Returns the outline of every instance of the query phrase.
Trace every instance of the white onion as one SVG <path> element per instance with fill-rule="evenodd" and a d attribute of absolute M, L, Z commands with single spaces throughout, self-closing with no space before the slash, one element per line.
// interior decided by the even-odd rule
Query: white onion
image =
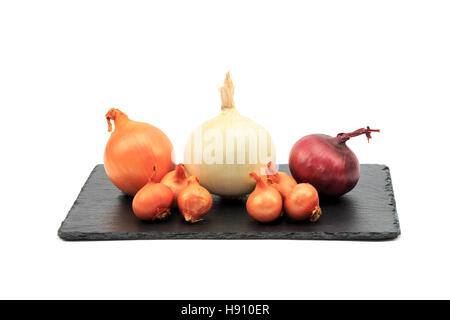
<path fill-rule="evenodd" d="M 249 177 L 249 173 L 254 172 L 264 175 L 266 166 L 269 161 L 275 162 L 275 147 L 269 133 L 261 126 L 252 120 L 241 115 L 236 109 L 234 103 L 234 87 L 228 72 L 224 83 L 224 87 L 220 88 L 222 103 L 222 114 L 204 123 L 192 133 L 186 145 L 184 158 L 186 167 L 191 174 L 198 177 L 201 185 L 208 189 L 212 193 L 226 197 L 238 197 L 249 193 L 255 188 L 255 180 Z"/>

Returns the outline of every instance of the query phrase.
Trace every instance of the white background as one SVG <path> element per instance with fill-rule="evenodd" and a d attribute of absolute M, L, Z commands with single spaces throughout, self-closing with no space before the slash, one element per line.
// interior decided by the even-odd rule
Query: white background
<path fill-rule="evenodd" d="M 349 298 L 450 298 L 449 253 L 450 221 L 448 164 L 449 160 L 450 52 L 450 5 L 447 1 L 184 1 L 0 1 L 0 132 L 1 136 L 0 267 L 0 298 L 158 298 L 163 299 L 232 298 L 236 299 Z M 286 163 L 291 146 L 302 136 L 312 133 L 336 134 L 369 125 L 382 130 L 368 144 L 363 136 L 348 143 L 363 163 L 384 163 L 391 169 L 402 234 L 397 240 L 384 242 L 299 241 L 176 241 L 64 242 L 57 237 L 57 230 L 94 165 L 102 162 L 104 147 L 109 136 L 104 115 L 110 107 L 119 107 L 133 119 L 149 122 L 163 129 L 174 144 L 180 161 L 187 136 L 196 126 L 220 112 L 220 87 L 228 69 L 236 86 L 235 104 L 242 114 L 249 116 L 267 128 L 276 142 L 278 163 Z"/>

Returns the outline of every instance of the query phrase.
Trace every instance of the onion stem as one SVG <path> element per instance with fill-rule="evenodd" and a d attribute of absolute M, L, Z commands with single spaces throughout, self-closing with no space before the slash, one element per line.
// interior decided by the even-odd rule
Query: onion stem
<path fill-rule="evenodd" d="M 220 90 L 222 103 L 221 110 L 223 111 L 227 109 L 232 109 L 235 107 L 234 100 L 234 86 L 230 76 L 230 72 L 227 72 L 226 77 L 224 81 L 224 86 L 219 89 Z"/>
<path fill-rule="evenodd" d="M 370 129 L 370 127 L 368 125 L 367 128 L 361 128 L 352 132 L 348 133 L 340 133 L 337 135 L 338 141 L 339 143 L 343 143 L 350 139 L 350 138 L 355 137 L 360 135 L 365 134 L 369 142 L 372 137 L 371 136 L 371 132 L 380 132 L 380 130 L 378 129 Z"/>
<path fill-rule="evenodd" d="M 115 123 L 116 128 L 119 124 L 119 127 L 123 120 L 129 120 L 127 115 L 122 112 L 118 109 L 114 108 L 111 108 L 107 113 L 105 116 L 107 121 L 108 127 L 108 132 L 111 132 L 112 130 L 112 125 L 111 121 L 112 119 Z"/>

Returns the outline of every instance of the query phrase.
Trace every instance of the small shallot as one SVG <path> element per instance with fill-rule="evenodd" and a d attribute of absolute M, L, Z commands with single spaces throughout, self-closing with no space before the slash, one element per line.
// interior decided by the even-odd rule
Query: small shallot
<path fill-rule="evenodd" d="M 175 170 L 171 171 L 165 175 L 161 181 L 161 183 L 167 186 L 173 191 L 174 197 L 172 204 L 172 208 L 177 208 L 177 198 L 180 192 L 188 186 L 188 179 L 190 175 L 186 171 L 186 167 L 182 164 L 178 164 Z"/>
<path fill-rule="evenodd" d="M 162 220 L 166 218 L 170 215 L 170 206 L 173 200 L 173 193 L 170 188 L 163 184 L 155 182 L 154 181 L 156 174 L 156 165 L 153 168 L 153 176 L 149 179 L 148 183 L 141 188 L 136 194 L 132 203 L 132 209 L 137 218 L 144 220 L 148 220 L 152 221 L 157 220 Z"/>
<path fill-rule="evenodd" d="M 254 190 L 249 196 L 246 203 L 247 212 L 251 217 L 260 222 L 265 223 L 271 222 L 279 218 L 282 214 L 282 197 L 277 189 L 268 184 L 260 177 L 254 172 L 250 173 L 250 177 L 254 178 L 257 182 Z"/>
<path fill-rule="evenodd" d="M 319 198 L 317 190 L 309 183 L 300 183 L 294 187 L 285 199 L 284 206 L 287 216 L 293 220 L 304 220 L 309 219 L 309 221 L 314 222 L 318 220 L 322 214 L 322 210 L 319 206 Z"/>
<path fill-rule="evenodd" d="M 202 218 L 208 213 L 212 206 L 212 199 L 211 195 L 208 190 L 203 187 L 199 184 L 199 180 L 197 176 L 192 176 L 188 178 L 188 186 L 180 192 L 177 199 L 178 207 L 184 217 L 186 221 L 193 223 L 203 220 Z"/>
<path fill-rule="evenodd" d="M 284 200 L 287 195 L 297 184 L 296 180 L 290 175 L 286 173 L 282 172 L 277 172 L 275 168 L 273 167 L 272 162 L 268 162 L 266 170 L 266 175 L 261 178 L 266 182 L 278 190 L 283 198 Z"/>

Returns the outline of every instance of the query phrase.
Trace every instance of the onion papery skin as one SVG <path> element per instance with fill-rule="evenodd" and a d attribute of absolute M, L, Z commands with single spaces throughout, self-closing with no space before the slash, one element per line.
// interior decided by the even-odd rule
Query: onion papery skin
<path fill-rule="evenodd" d="M 152 221 L 166 219 L 170 214 L 170 209 L 173 199 L 173 194 L 169 187 L 160 183 L 149 182 L 135 194 L 132 204 L 132 210 L 138 219 Z"/>
<path fill-rule="evenodd" d="M 165 185 L 169 187 L 172 191 L 174 195 L 174 198 L 172 204 L 172 208 L 177 208 L 178 206 L 177 202 L 177 198 L 180 192 L 185 189 L 188 185 L 188 179 L 190 176 L 186 171 L 186 167 L 182 164 L 178 164 L 175 170 L 171 171 L 164 176 L 160 182 Z"/>
<path fill-rule="evenodd" d="M 257 181 L 256 186 L 254 190 L 249 196 L 246 203 L 246 208 L 248 213 L 251 217 L 259 222 L 263 223 L 267 223 L 272 222 L 282 216 L 283 203 L 281 194 L 273 187 L 265 182 L 253 172 L 250 175 Z"/>
<path fill-rule="evenodd" d="M 227 198 L 237 198 L 252 192 L 255 187 L 255 181 L 248 176 L 249 171 L 263 174 L 267 162 L 276 160 L 274 142 L 266 129 L 254 121 L 240 114 L 235 107 L 232 99 L 234 88 L 228 73 L 222 92 L 222 113 L 204 123 L 192 132 L 186 144 L 184 162 L 191 175 L 199 177 L 200 183 L 212 193 Z M 244 152 L 238 151 L 238 141 L 234 139 L 234 145 L 228 149 L 227 147 L 230 136 L 245 137 Z M 220 141 L 221 149 L 210 153 L 205 151 L 212 145 L 210 141 L 215 142 Z M 214 155 L 215 161 L 205 160 L 204 153 Z M 232 148 L 233 161 L 227 160 L 227 152 Z M 251 137 L 258 137 L 256 144 Z M 237 160 L 243 154 L 244 161 Z M 214 132 L 213 137 L 207 135 Z M 265 143 L 259 143 L 264 139 Z M 253 157 L 256 152 L 257 157 Z M 200 153 L 200 157 L 195 156 Z"/>
<path fill-rule="evenodd" d="M 307 183 L 301 183 L 296 185 L 286 197 L 284 203 L 284 207 L 286 214 L 289 218 L 293 220 L 300 221 L 308 219 L 312 222 L 317 221 L 320 217 L 322 213 L 321 209 L 319 205 L 319 196 L 317 191 L 311 184 Z"/>
<path fill-rule="evenodd" d="M 211 195 L 208 190 L 200 185 L 198 177 L 192 176 L 188 180 L 188 186 L 180 192 L 177 199 L 178 207 L 183 216 L 187 222 L 194 223 L 202 221 L 204 216 L 209 212 L 212 207 L 213 200 Z"/>
<path fill-rule="evenodd" d="M 111 132 L 111 127 L 110 120 L 114 120 L 115 127 L 107 143 L 104 154 L 104 164 L 107 175 L 114 185 L 125 193 L 129 195 L 133 196 L 146 184 L 153 173 L 152 169 L 155 164 L 159 169 L 153 181 L 159 182 L 165 174 L 174 169 L 173 154 L 173 147 L 171 142 L 167 136 L 159 129 L 147 123 L 130 120 L 127 115 L 114 108 L 109 110 L 106 116 Z"/>
<path fill-rule="evenodd" d="M 351 138 L 362 134 L 366 134 L 368 141 L 371 137 L 370 132 L 379 132 L 379 130 L 375 130 L 368 128 L 362 128 L 350 133 L 341 133 L 334 137 L 323 134 L 316 134 L 305 136 L 295 143 L 290 152 L 289 159 L 289 167 L 293 177 L 299 182 L 307 182 L 313 185 L 318 191 L 322 195 L 330 197 L 339 197 L 353 189 L 356 185 L 360 177 L 360 165 L 358 159 L 351 149 L 346 145 L 346 141 Z"/>

